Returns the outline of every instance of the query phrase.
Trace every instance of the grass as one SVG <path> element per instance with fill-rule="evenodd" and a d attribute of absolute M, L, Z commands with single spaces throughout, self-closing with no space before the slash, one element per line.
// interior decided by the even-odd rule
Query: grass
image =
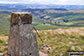
<path fill-rule="evenodd" d="M 49 53 L 47 51 L 45 52 L 44 50 L 46 49 L 40 49 L 42 52 L 43 50 L 43 52 L 49 54 L 49 56 L 55 56 L 53 55 L 60 56 L 60 54 L 64 54 L 64 56 L 68 56 L 70 55 L 66 54 L 66 52 L 71 51 L 84 51 L 84 46 L 83 48 L 84 44 L 84 34 L 83 36 L 84 32 L 83 33 L 84 29 L 84 28 L 71 28 L 69 29 L 63 29 L 49 30 L 39 31 L 39 34 L 43 37 L 40 37 L 44 40 L 44 44 L 45 43 L 51 47 L 52 47 L 52 48 Z M 40 40 L 39 39 L 38 37 L 38 45 L 41 46 L 42 46 L 42 44 Z M 73 50 L 71 49 L 72 47 L 73 45 L 75 49 Z M 57 50 L 59 52 L 55 53 L 53 53 Z M 82 54 L 82 56 L 83 56 L 83 55 Z"/>
<path fill-rule="evenodd" d="M 47 24 L 45 25 L 46 24 L 41 24 L 36 26 L 35 25 L 36 29 L 41 30 L 53 29 L 56 29 L 58 27 L 56 26 L 55 26 Z"/>
<path fill-rule="evenodd" d="M 4 13 L 0 13 L 0 34 L 8 33 L 9 29 L 9 14 Z"/>
<path fill-rule="evenodd" d="M 4 53 L 6 51 L 7 51 L 6 45 L 7 46 L 9 45 L 5 44 L 8 42 L 8 36 L 0 35 L 0 53 Z"/>
<path fill-rule="evenodd" d="M 38 31 L 41 36 L 42 40 L 43 39 L 44 42 L 43 44 L 37 35 L 38 42 L 39 50 L 49 55 L 50 56 L 60 56 L 62 54 L 65 56 L 70 56 L 66 53 L 69 51 L 84 51 L 84 28 L 82 27 L 80 28 L 75 28 L 61 29 L 47 30 L 42 30 Z M 8 40 L 8 34 L 2 34 L 4 35 L 0 35 L 0 48 L 1 46 L 0 50 L 1 52 L 0 53 L 5 53 L 7 49 L 6 48 L 7 44 L 6 43 Z M 41 49 L 41 48 L 44 43 L 46 44 L 50 47 L 52 48 L 49 50 L 49 51 L 48 53 L 46 49 Z M 74 46 L 74 49 L 72 49 L 72 46 Z"/>

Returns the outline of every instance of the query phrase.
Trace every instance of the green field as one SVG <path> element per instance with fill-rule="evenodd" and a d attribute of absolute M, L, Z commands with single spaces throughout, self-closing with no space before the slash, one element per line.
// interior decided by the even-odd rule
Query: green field
<path fill-rule="evenodd" d="M 47 12 L 44 14 L 43 13 L 43 12 L 39 10 L 37 14 L 36 13 L 32 13 L 34 14 L 33 17 L 33 22 L 32 22 L 35 27 L 39 30 L 44 30 L 51 29 L 64 28 L 78 27 L 84 27 L 84 12 L 82 12 L 83 10 L 82 11 L 78 10 L 79 11 L 75 10 L 77 11 L 73 10 L 75 11 L 63 11 L 49 10 L 43 10 Z M 10 18 L 10 13 L 5 11 L 0 11 L 0 34 L 7 33 L 9 32 Z M 35 12 L 37 12 L 36 10 Z M 40 13 L 42 14 L 39 14 Z"/>
<path fill-rule="evenodd" d="M 0 34 L 7 33 L 8 33 L 9 29 L 9 28 L 10 18 L 9 20 L 10 16 L 9 18 L 10 15 L 9 14 L 0 12 Z"/>

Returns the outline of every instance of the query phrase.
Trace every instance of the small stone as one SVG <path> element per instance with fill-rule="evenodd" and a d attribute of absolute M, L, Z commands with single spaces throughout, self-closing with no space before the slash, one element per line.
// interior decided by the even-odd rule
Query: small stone
<path fill-rule="evenodd" d="M 8 42 L 5 43 L 8 44 Z"/>
<path fill-rule="evenodd" d="M 72 44 L 72 42 L 69 42 L 69 44 Z"/>
<path fill-rule="evenodd" d="M 61 53 L 60 56 L 63 56 L 65 54 Z"/>
<path fill-rule="evenodd" d="M 46 35 L 48 33 L 45 32 L 44 34 Z"/>
<path fill-rule="evenodd" d="M 44 52 L 39 51 L 40 56 L 47 56 L 49 55 L 42 53 Z"/>
<path fill-rule="evenodd" d="M 5 54 L 1 53 L 0 52 L 0 56 L 3 56 Z"/>
<path fill-rule="evenodd" d="M 69 44 L 76 44 L 76 42 L 69 42 Z"/>
<path fill-rule="evenodd" d="M 81 47 L 77 46 L 78 49 L 81 50 L 82 50 Z"/>
<path fill-rule="evenodd" d="M 73 56 L 80 56 L 78 55 L 70 55 Z"/>
<path fill-rule="evenodd" d="M 47 39 L 46 39 L 43 41 L 47 41 Z"/>
<path fill-rule="evenodd" d="M 55 50 L 54 53 L 57 53 L 59 51 Z"/>
<path fill-rule="evenodd" d="M 75 46 L 73 46 L 72 45 L 71 50 L 75 50 Z"/>

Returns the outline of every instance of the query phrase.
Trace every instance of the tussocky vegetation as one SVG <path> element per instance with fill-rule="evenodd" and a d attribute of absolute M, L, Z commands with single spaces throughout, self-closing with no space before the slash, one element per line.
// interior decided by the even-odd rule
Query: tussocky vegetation
<path fill-rule="evenodd" d="M 38 43 L 39 47 L 42 47 L 43 44 L 47 44 L 50 48 L 50 50 L 47 49 L 49 48 L 44 47 L 44 49 L 40 48 L 39 49 L 45 53 L 49 54 L 49 56 L 61 56 L 61 55 L 65 56 L 69 56 L 70 55 L 66 53 L 69 51 L 84 51 L 84 42 L 83 44 L 84 40 L 84 28 L 71 28 L 67 29 L 58 29 L 50 30 L 46 30 L 38 31 L 41 36 L 42 40 L 43 38 L 44 43 L 41 42 L 39 38 L 38 39 Z M 78 56 L 82 56 L 84 55 L 80 55 Z"/>
<path fill-rule="evenodd" d="M 80 27 L 82 28 L 76 28 L 62 29 L 47 30 L 44 30 L 38 31 L 39 35 L 41 35 L 42 40 L 43 38 L 44 43 L 42 43 L 38 36 L 37 35 L 39 49 L 40 51 L 49 55 L 50 56 L 61 56 L 61 55 L 65 56 L 69 56 L 70 55 L 66 53 L 69 51 L 84 51 L 84 27 Z M 0 35 L 0 53 L 2 53 L 6 54 L 7 52 L 7 47 L 8 43 L 6 42 L 8 42 L 8 38 L 7 34 L 4 34 Z M 48 45 L 50 49 L 49 48 L 49 51 L 47 47 L 43 47 L 42 49 L 43 44 L 46 44 Z M 82 54 L 81 56 L 83 56 Z"/>

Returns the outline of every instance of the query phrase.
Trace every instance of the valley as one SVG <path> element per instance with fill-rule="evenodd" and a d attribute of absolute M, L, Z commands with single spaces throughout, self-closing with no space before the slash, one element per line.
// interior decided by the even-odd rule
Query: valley
<path fill-rule="evenodd" d="M 33 17 L 33 21 L 32 24 L 39 30 L 55 29 L 60 28 L 67 28 L 80 27 L 84 27 L 84 12 L 83 14 L 84 10 L 68 10 L 68 11 L 60 9 L 59 10 L 55 9 L 24 9 L 26 10 L 21 10 L 27 12 L 31 12 Z M 10 19 L 10 15 L 12 11 L 13 10 L 0 10 L 0 27 L 1 31 L 0 29 L 0 34 L 3 33 L 1 34 L 5 33 L 8 33 L 9 29 Z"/>

